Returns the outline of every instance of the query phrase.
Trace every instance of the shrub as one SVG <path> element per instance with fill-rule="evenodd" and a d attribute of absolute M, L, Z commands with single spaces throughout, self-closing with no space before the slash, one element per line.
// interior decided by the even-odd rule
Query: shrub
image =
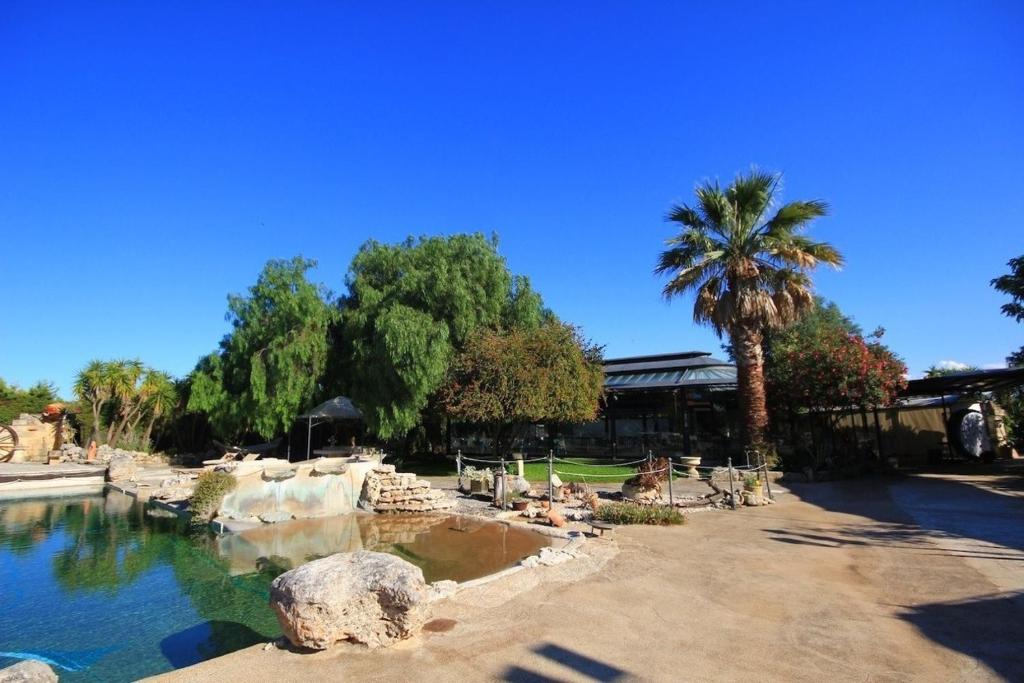
<path fill-rule="evenodd" d="M 683 524 L 686 520 L 679 511 L 670 507 L 651 505 L 641 505 L 625 502 L 617 502 L 601 504 L 594 513 L 595 518 L 601 521 L 616 524 L 637 524 L 666 525 Z"/>
<path fill-rule="evenodd" d="M 645 491 L 660 490 L 663 482 L 667 480 L 669 463 L 667 458 L 659 457 L 659 458 L 641 463 L 636 469 L 636 474 L 624 483 L 636 486 Z"/>
<path fill-rule="evenodd" d="M 215 513 L 226 495 L 236 487 L 237 481 L 233 476 L 225 472 L 213 471 L 204 471 L 199 476 L 191 499 L 190 508 L 194 518 L 210 519 Z"/>

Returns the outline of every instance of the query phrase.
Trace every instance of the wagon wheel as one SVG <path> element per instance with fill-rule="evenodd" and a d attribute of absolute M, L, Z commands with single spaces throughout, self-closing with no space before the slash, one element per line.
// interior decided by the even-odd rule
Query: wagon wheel
<path fill-rule="evenodd" d="M 10 426 L 0 425 L 0 463 L 10 459 L 18 445 L 18 435 Z"/>

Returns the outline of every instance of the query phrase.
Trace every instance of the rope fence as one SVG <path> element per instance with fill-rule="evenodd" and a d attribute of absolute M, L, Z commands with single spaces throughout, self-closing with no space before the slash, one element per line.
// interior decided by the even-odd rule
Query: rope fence
<path fill-rule="evenodd" d="M 588 467 L 626 467 L 636 465 L 648 461 L 648 459 L 644 458 L 632 461 L 617 463 L 606 464 L 600 463 L 582 463 L 570 460 L 554 457 L 554 461 L 576 466 L 584 465 Z"/>
<path fill-rule="evenodd" d="M 585 478 L 589 477 L 610 478 L 628 478 L 636 475 L 633 472 L 625 473 L 602 474 L 577 472 L 565 472 L 557 469 L 553 471 L 557 474 L 568 476 L 576 476 Z M 644 474 L 656 474 L 668 471 L 668 467 L 646 472 Z"/>
<path fill-rule="evenodd" d="M 580 478 L 585 483 L 590 479 L 622 479 L 636 476 L 633 472 L 600 473 L 569 471 L 555 469 L 555 462 L 565 465 L 584 467 L 610 467 L 621 468 L 635 466 L 643 463 L 654 464 L 653 452 L 649 451 L 646 458 L 620 463 L 583 463 L 555 457 L 553 450 L 545 457 L 525 459 L 489 459 L 466 457 L 459 451 L 456 456 L 458 476 L 462 477 L 463 461 L 498 466 L 503 480 L 506 475 L 505 465 L 513 463 L 531 463 L 546 462 L 548 466 L 548 500 L 554 500 L 554 475 Z M 747 473 L 763 473 L 765 485 L 769 499 L 775 500 L 771 490 L 768 463 L 762 460 L 761 464 L 738 466 L 734 465 L 729 457 L 725 466 L 687 465 L 675 462 L 673 457 L 667 456 L 668 466 L 643 473 L 655 475 L 668 472 L 667 480 L 670 506 L 675 507 L 673 483 L 676 476 L 684 479 L 713 482 L 714 473 L 728 471 L 729 481 L 728 490 L 731 507 L 737 509 L 736 475 Z M 507 496 L 507 488 L 502 481 L 503 498 Z M 717 492 L 725 493 L 717 487 L 711 485 Z M 697 476 L 692 475 L 696 470 Z"/>

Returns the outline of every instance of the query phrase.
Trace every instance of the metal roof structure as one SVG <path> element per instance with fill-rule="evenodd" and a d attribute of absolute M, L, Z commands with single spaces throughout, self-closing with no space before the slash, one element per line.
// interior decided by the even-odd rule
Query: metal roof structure
<path fill-rule="evenodd" d="M 684 387 L 709 387 L 734 388 L 736 384 L 736 369 L 734 364 L 712 357 L 709 352 L 692 351 L 688 352 L 609 359 L 604 362 L 605 388 L 610 391 L 660 390 Z"/>
<path fill-rule="evenodd" d="M 909 381 L 907 386 L 899 395 L 904 397 L 917 396 L 938 396 L 948 394 L 957 394 L 995 391 L 1024 385 L 1024 367 L 1015 367 L 961 372 Z"/>

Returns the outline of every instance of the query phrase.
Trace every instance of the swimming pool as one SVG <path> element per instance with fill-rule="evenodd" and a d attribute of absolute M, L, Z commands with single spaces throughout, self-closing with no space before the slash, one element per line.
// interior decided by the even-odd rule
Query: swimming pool
<path fill-rule="evenodd" d="M 168 518 L 120 493 L 102 495 L 0 501 L 0 668 L 30 656 L 49 662 L 64 681 L 125 681 L 183 667 L 281 635 L 268 602 L 270 582 L 279 574 L 303 562 L 337 552 L 364 548 L 396 554 L 423 568 L 426 580 L 454 579 L 461 581 L 493 573 L 537 552 L 548 540 L 538 534 L 456 516 L 396 516 L 359 514 L 286 523 L 218 537 L 204 528 L 195 529 L 176 518 Z"/>

